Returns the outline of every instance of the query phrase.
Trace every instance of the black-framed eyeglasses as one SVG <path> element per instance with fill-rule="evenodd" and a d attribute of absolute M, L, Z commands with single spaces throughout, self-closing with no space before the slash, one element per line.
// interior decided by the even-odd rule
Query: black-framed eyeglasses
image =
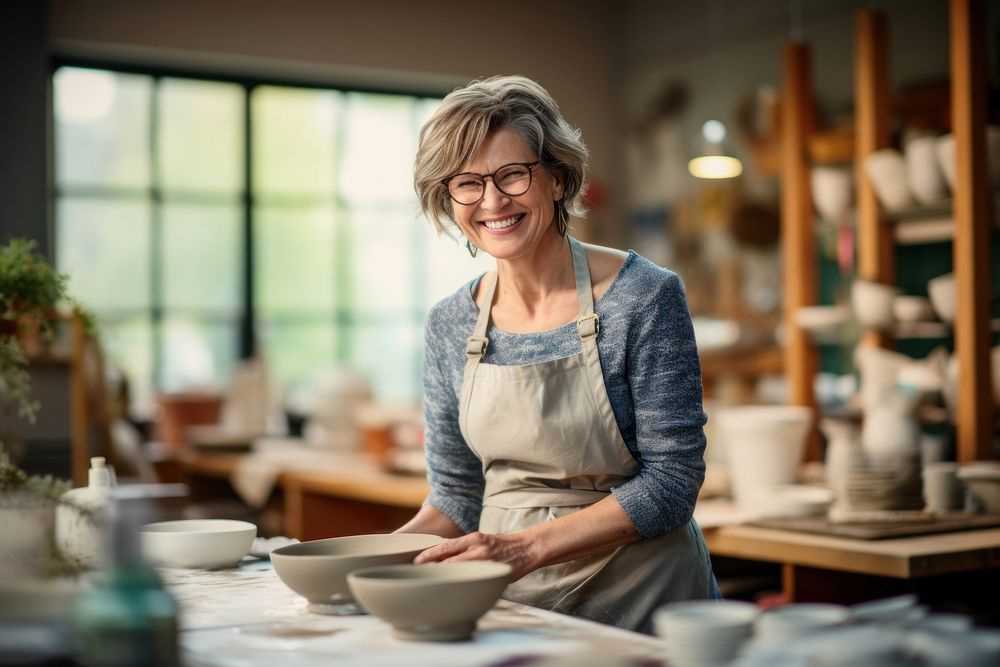
<path fill-rule="evenodd" d="M 478 203 L 484 197 L 487 178 L 493 181 L 494 185 L 502 194 L 512 197 L 522 195 L 527 192 L 531 185 L 533 168 L 541 162 L 539 161 L 524 163 L 512 163 L 501 166 L 492 173 L 482 174 L 467 172 L 456 174 L 441 181 L 448 189 L 449 195 L 455 202 L 465 205 L 472 205 Z"/>

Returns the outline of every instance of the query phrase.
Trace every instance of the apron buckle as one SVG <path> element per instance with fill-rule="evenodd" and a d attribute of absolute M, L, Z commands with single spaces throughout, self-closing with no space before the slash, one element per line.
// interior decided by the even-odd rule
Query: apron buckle
<path fill-rule="evenodd" d="M 466 355 L 469 357 L 477 357 L 482 358 L 485 354 L 489 342 L 488 338 L 472 336 L 467 339 Z"/>
<path fill-rule="evenodd" d="M 579 334 L 582 339 L 589 339 L 597 336 L 600 329 L 600 318 L 595 312 L 591 314 L 579 317 L 576 322 Z"/>

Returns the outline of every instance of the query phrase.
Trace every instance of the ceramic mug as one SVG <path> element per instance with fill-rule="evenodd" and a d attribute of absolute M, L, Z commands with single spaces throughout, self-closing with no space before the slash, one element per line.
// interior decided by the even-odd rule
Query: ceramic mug
<path fill-rule="evenodd" d="M 964 498 L 962 486 L 957 476 L 958 470 L 957 464 L 953 462 L 935 462 L 924 464 L 922 474 L 924 499 L 927 511 L 938 514 L 959 510 L 963 507 Z"/>

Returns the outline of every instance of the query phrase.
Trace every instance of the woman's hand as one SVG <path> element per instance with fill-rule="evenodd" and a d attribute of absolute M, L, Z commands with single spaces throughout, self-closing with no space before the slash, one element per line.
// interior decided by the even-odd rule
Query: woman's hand
<path fill-rule="evenodd" d="M 512 581 L 519 579 L 539 566 L 533 543 L 530 539 L 526 539 L 521 533 L 485 533 L 475 532 L 453 539 L 448 539 L 436 546 L 428 549 L 417 555 L 413 563 L 446 562 L 469 560 L 491 560 L 506 563 L 513 568 Z"/>

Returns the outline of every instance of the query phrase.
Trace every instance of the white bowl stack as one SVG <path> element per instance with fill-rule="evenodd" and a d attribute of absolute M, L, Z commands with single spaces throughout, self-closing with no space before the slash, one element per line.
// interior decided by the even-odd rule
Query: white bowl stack
<path fill-rule="evenodd" d="M 664 639 L 666 656 L 673 667 L 708 667 L 727 663 L 735 658 L 742 647 L 751 637 L 755 620 L 759 613 L 757 607 L 747 602 L 700 600 L 672 603 L 655 611 L 653 621 L 656 634 Z"/>

